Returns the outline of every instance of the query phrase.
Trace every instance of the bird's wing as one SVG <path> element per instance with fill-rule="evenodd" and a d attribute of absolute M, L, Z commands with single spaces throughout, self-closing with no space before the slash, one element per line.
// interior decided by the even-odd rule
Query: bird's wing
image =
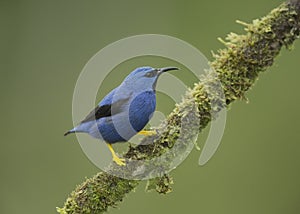
<path fill-rule="evenodd" d="M 96 106 L 94 110 L 93 110 L 87 115 L 85 119 L 80 122 L 83 123 L 90 121 L 96 120 L 104 117 L 108 117 L 114 115 L 112 114 L 117 114 L 121 112 L 123 108 L 124 105 L 127 104 L 130 98 L 130 94 L 129 96 L 120 97 L 119 99 L 113 101 L 113 103 L 112 104 L 112 99 L 116 89 L 112 91 L 98 104 L 100 105 Z M 112 109 L 113 107 L 113 111 L 112 113 Z"/>

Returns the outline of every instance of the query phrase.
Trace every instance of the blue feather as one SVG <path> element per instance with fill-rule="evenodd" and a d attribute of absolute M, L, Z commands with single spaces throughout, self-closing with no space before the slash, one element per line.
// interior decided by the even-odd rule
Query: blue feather
<path fill-rule="evenodd" d="M 171 70 L 177 70 L 177 68 L 169 67 L 171 68 L 156 69 L 149 67 L 140 67 L 131 72 L 120 85 L 103 98 L 96 108 L 77 126 L 66 133 L 65 135 L 76 132 L 84 132 L 96 138 L 102 139 L 108 143 L 112 144 L 112 143 L 128 141 L 133 136 L 144 128 L 151 118 L 156 108 L 156 101 L 155 88 L 157 80 L 161 73 Z"/>
<path fill-rule="evenodd" d="M 130 122 L 135 130 L 138 132 L 142 130 L 146 125 L 152 117 L 156 107 L 156 96 L 154 91 L 153 90 L 151 91 L 146 91 L 140 94 L 134 98 L 134 99 L 131 103 L 129 110 L 129 114 Z M 142 117 L 140 116 L 143 115 Z"/>

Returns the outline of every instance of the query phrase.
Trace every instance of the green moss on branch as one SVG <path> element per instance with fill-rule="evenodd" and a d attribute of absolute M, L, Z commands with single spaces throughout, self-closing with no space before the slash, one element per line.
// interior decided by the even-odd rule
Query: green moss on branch
<path fill-rule="evenodd" d="M 149 160 L 167 152 L 174 147 L 178 138 L 182 119 L 192 110 L 188 107 L 192 104 L 196 104 L 198 115 L 200 119 L 199 130 L 203 130 L 212 119 L 211 112 L 217 112 L 225 106 L 230 104 L 237 99 L 244 98 L 247 91 L 252 87 L 260 72 L 264 71 L 273 64 L 275 58 L 279 53 L 283 46 L 290 48 L 294 41 L 299 37 L 300 25 L 300 0 L 291 0 L 281 5 L 266 16 L 259 20 L 255 20 L 250 24 L 241 23 L 245 25 L 246 35 L 237 35 L 232 33 L 227 36 L 226 41 L 220 40 L 226 45 L 226 49 L 221 50 L 214 54 L 215 59 L 211 64 L 217 73 L 217 76 L 208 74 L 201 83 L 197 83 L 193 89 L 187 92 L 184 100 L 176 106 L 165 122 L 158 129 L 159 134 L 152 144 L 146 144 L 154 139 L 148 138 L 143 139 L 143 145 L 135 147 L 131 147 L 125 157 L 132 160 Z M 128 180 L 116 177 L 104 172 L 100 172 L 92 178 L 88 179 L 76 188 L 70 195 L 62 208 L 57 208 L 58 213 L 65 214 L 102 213 L 107 211 L 108 207 L 115 207 L 118 203 L 122 201 L 126 194 L 133 190 L 139 183 L 139 181 Z M 161 193 L 166 193 L 170 191 L 170 185 L 173 181 L 166 174 L 160 178 L 152 179 L 148 186 L 148 189 L 155 189 Z M 205 88 L 206 85 L 213 85 L 219 81 L 221 82 L 225 95 L 226 103 L 219 100 L 218 94 L 209 97 Z M 109 170 L 127 173 L 128 168 L 120 168 L 115 165 L 111 165 Z M 218 102 L 217 109 L 211 109 L 211 102 Z M 185 137 L 187 141 L 193 135 Z"/>

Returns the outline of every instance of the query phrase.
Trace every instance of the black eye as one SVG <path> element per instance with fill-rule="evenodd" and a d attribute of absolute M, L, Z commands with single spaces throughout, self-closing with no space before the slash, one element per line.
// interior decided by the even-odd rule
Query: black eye
<path fill-rule="evenodd" d="M 158 70 L 153 70 L 148 72 L 143 76 L 150 78 L 153 77 L 157 75 Z"/>

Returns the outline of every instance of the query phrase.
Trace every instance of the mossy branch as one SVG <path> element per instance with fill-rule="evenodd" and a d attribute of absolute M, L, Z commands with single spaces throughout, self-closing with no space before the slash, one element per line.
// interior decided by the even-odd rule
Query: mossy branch
<path fill-rule="evenodd" d="M 279 53 L 282 47 L 290 48 L 295 40 L 299 37 L 300 27 L 300 0 L 291 0 L 278 6 L 266 16 L 249 24 L 238 21 L 245 26 L 246 35 L 239 35 L 232 33 L 227 36 L 226 41 L 220 40 L 226 45 L 226 49 L 218 51 L 218 54 L 214 54 L 215 59 L 211 64 L 217 73 L 217 76 L 208 74 L 200 83 L 195 84 L 194 88 L 188 91 L 183 101 L 175 107 L 173 111 L 162 125 L 158 129 L 159 135 L 156 139 L 150 138 L 145 138 L 140 146 L 130 148 L 125 157 L 131 160 L 149 160 L 167 152 L 177 144 L 176 139 L 178 139 L 182 119 L 188 115 L 191 110 L 190 106 L 196 104 L 198 115 L 200 119 L 199 130 L 203 130 L 212 119 L 212 111 L 217 112 L 222 108 L 229 105 L 235 100 L 244 98 L 246 93 L 254 83 L 260 72 L 264 71 L 273 64 L 275 58 Z M 70 195 L 66 201 L 63 208 L 57 208 L 57 211 L 62 214 L 105 213 L 109 207 L 114 207 L 131 191 L 139 184 L 139 180 L 128 180 L 113 176 L 109 173 L 101 172 L 88 179 L 78 186 Z M 162 177 L 153 179 L 149 182 L 148 189 L 155 189 L 160 193 L 168 193 L 171 189 L 172 179 L 167 175 L 162 175 Z M 205 85 L 210 85 L 219 81 L 221 82 L 225 95 L 225 103 L 218 99 L 218 95 L 209 97 L 205 89 Z M 109 166 L 109 171 L 116 171 L 126 174 L 128 169 L 127 167 L 121 168 L 113 164 Z M 217 109 L 211 109 L 210 104 L 213 101 L 219 103 Z M 186 136 L 185 140 L 189 140 L 190 136 Z M 150 144 L 146 143 L 154 140 L 154 143 Z"/>

